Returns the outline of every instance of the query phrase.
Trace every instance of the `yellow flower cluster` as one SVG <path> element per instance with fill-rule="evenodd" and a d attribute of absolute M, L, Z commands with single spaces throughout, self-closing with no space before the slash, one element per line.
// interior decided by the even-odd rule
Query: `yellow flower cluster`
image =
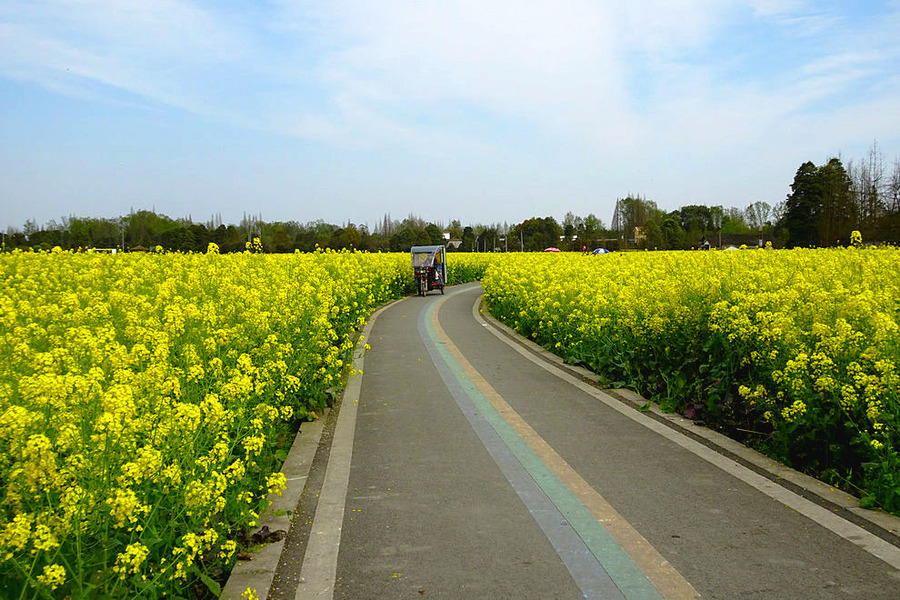
<path fill-rule="evenodd" d="M 409 254 L 316 253 L 266 256 L 256 240 L 247 253 L 220 255 L 212 244 L 207 254 L 12 253 L 0 255 L 0 273 L 5 289 L 0 299 L 0 444 L 5 450 L 0 456 L 0 587 L 13 596 L 32 595 L 43 587 L 78 596 L 86 590 L 77 573 L 89 575 L 93 588 L 124 597 L 141 595 L 134 586 L 157 585 L 177 596 L 179 587 L 194 585 L 202 570 L 233 560 L 238 529 L 251 526 L 265 507 L 264 495 L 284 489 L 275 452 L 290 438 L 295 421 L 312 417 L 337 389 L 357 331 L 373 308 L 413 288 Z"/>
<path fill-rule="evenodd" d="M 246 242 L 245 247 L 247 251 L 254 252 L 258 253 L 263 251 L 263 246 L 261 241 L 259 237 L 255 237 L 250 241 Z"/>
<path fill-rule="evenodd" d="M 806 413 L 806 404 L 801 400 L 795 400 L 793 404 L 782 409 L 781 413 L 784 420 L 789 423 L 800 417 Z"/>
<path fill-rule="evenodd" d="M 863 464 L 883 460 L 884 482 L 900 479 L 900 399 L 898 393 L 900 353 L 897 300 L 900 296 L 900 249 L 844 249 L 617 253 L 594 257 L 537 254 L 513 256 L 495 262 L 484 277 L 485 295 L 492 312 L 514 328 L 574 362 L 585 364 L 606 376 L 609 382 L 632 385 L 672 410 L 703 410 L 706 420 L 743 427 L 775 429 L 768 452 L 814 471 L 843 468 L 842 477 L 863 477 Z M 877 487 L 875 483 L 854 479 L 853 485 Z"/>
<path fill-rule="evenodd" d="M 54 590 L 65 581 L 66 571 L 63 566 L 57 564 L 45 565 L 41 575 L 36 576 L 37 581 L 41 584 L 53 590 Z"/>
<path fill-rule="evenodd" d="M 127 546 L 124 552 L 120 553 L 117 557 L 113 570 L 119 574 L 121 579 L 125 579 L 128 574 L 134 574 L 139 572 L 141 565 L 147 557 L 149 553 L 147 547 L 140 543 L 132 543 Z"/>

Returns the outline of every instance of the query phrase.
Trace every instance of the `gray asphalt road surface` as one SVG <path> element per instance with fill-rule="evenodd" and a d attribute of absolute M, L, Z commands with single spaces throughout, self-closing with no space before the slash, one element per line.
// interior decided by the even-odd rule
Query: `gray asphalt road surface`
<path fill-rule="evenodd" d="M 873 542 L 887 558 L 874 555 L 865 545 L 870 535 L 852 524 L 838 531 L 782 501 L 780 493 L 720 466 L 670 432 L 664 435 L 622 410 L 556 376 L 524 356 L 472 314 L 481 286 L 472 285 L 447 289 L 448 295 L 406 298 L 382 312 L 372 328 L 352 428 L 347 436 L 345 490 L 335 522 L 313 523 L 311 533 L 331 531 L 335 559 L 327 585 L 305 579 L 298 585 L 296 598 L 636 598 L 691 597 L 740 599 L 855 598 L 900 599 L 900 550 L 885 542 Z"/>

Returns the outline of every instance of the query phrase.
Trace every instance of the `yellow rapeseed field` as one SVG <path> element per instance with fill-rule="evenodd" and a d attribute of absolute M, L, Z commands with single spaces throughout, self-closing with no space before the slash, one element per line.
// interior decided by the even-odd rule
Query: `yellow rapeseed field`
<path fill-rule="evenodd" d="M 491 311 L 511 326 L 573 362 L 584 364 L 604 376 L 610 384 L 630 385 L 670 410 L 678 410 L 734 433 L 750 434 L 749 440 L 780 460 L 860 493 L 866 505 L 876 504 L 900 512 L 900 401 L 898 395 L 900 280 L 900 249 L 843 249 L 617 253 L 595 256 L 534 254 L 511 256 L 490 266 L 483 283 Z"/>
<path fill-rule="evenodd" d="M 339 387 L 356 331 L 375 307 L 414 290 L 410 255 L 320 251 L 312 254 L 265 255 L 256 239 L 242 254 L 219 255 L 214 243 L 205 254 L 154 254 L 16 253 L 0 255 L 0 339 L 0 443 L 8 450 L 0 455 L 0 588 L 13 597 L 182 597 L 198 585 L 216 589 L 215 576 L 233 565 L 240 532 L 254 527 L 269 495 L 285 486 L 278 468 L 298 421 L 314 418 Z M 480 278 L 489 261 L 485 256 L 452 255 L 447 267 L 452 284 Z"/>
<path fill-rule="evenodd" d="M 356 331 L 374 307 L 413 289 L 409 256 L 324 252 L 288 255 L 240 254 L 218 255 L 213 245 L 206 255 L 25 253 L 0 255 L 0 339 L 0 480 L 0 587 L 13 597 L 186 596 L 184 591 L 203 582 L 215 590 L 210 574 L 233 563 L 239 530 L 254 527 L 266 494 L 285 485 L 278 468 L 295 421 L 314 417 L 337 385 Z"/>
<path fill-rule="evenodd" d="M 339 386 L 355 333 L 375 306 L 413 291 L 409 254 L 320 253 L 266 256 L 253 245 L 243 254 L 163 254 L 17 253 L 0 255 L 0 443 L 8 450 L 0 455 L 0 587 L 15 597 L 186 597 L 197 585 L 216 589 L 215 577 L 234 562 L 241 531 L 253 528 L 269 494 L 285 485 L 277 470 L 298 421 L 315 417 Z M 899 250 L 828 250 L 619 253 L 604 256 L 451 254 L 447 259 L 451 284 L 483 278 L 490 310 L 515 328 L 569 359 L 595 369 L 611 383 L 629 384 L 672 410 L 686 411 L 722 427 L 761 432 L 754 440 L 773 456 L 835 482 L 858 488 L 868 502 L 900 510 L 898 363 Z"/>

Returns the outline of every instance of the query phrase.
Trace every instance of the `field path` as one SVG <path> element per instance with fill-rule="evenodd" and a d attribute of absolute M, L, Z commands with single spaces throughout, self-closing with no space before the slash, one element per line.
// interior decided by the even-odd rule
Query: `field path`
<path fill-rule="evenodd" d="M 525 345 L 479 313 L 480 285 L 449 287 L 446 296 L 409 297 L 382 310 L 371 329 L 362 375 L 353 377 L 333 425 L 322 444 L 292 531 L 294 553 L 283 555 L 271 598 L 446 598 L 450 599 L 547 598 L 900 598 L 900 549 L 895 535 L 833 506 L 808 501 L 787 487 L 667 424 L 671 420 L 639 412 L 618 393 L 606 393 Z M 863 529 L 841 515 L 866 525 Z"/>

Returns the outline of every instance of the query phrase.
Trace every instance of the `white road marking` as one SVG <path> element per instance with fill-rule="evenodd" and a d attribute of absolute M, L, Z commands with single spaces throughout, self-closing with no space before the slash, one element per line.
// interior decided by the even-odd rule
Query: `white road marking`
<path fill-rule="evenodd" d="M 472 311 L 475 319 L 499 339 L 533 363 L 584 392 L 592 396 L 623 415 L 657 433 L 808 518 L 823 527 L 856 545 L 895 568 L 900 570 L 900 549 L 857 525 L 850 522 L 744 466 L 634 409 L 629 407 L 595 387 L 577 378 L 535 355 L 490 325 L 480 313 L 481 295 L 474 302 Z"/>
<path fill-rule="evenodd" d="M 360 395 L 365 351 L 364 346 L 369 338 L 374 323 L 381 312 L 394 304 L 390 303 L 373 313 L 363 331 L 354 353 L 352 370 L 344 393 L 332 443 L 324 480 L 320 494 L 308 545 L 301 568 L 300 582 L 295 595 L 295 600 L 305 600 L 333 598 L 344 514 L 349 480 L 358 403 Z"/>

